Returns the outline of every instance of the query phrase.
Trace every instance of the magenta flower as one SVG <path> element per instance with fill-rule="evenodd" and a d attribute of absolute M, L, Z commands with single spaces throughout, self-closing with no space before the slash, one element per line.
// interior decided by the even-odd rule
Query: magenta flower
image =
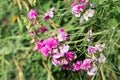
<path fill-rule="evenodd" d="M 47 57 L 49 55 L 49 51 L 46 47 L 42 47 L 40 50 L 43 55 Z"/>
<path fill-rule="evenodd" d="M 88 53 L 90 54 L 94 54 L 96 52 L 96 48 L 92 46 L 89 46 L 88 49 Z"/>
<path fill-rule="evenodd" d="M 28 12 L 28 17 L 29 19 L 33 19 L 38 17 L 38 14 L 36 10 L 30 10 L 29 14 Z"/>
<path fill-rule="evenodd" d="M 73 65 L 73 69 L 71 70 L 75 71 L 79 71 L 81 69 L 82 61 L 78 61 Z"/>
<path fill-rule="evenodd" d="M 38 43 L 37 41 L 37 49 L 39 52 L 44 45 L 40 40 Z"/>
<path fill-rule="evenodd" d="M 43 33 L 49 30 L 47 29 L 49 28 L 47 28 L 43 26 L 40 27 L 40 32 Z"/>
<path fill-rule="evenodd" d="M 81 69 L 85 70 L 89 70 L 87 69 L 90 68 L 92 66 L 91 61 L 91 59 L 85 59 L 82 64 L 81 67 Z"/>
<path fill-rule="evenodd" d="M 44 15 L 44 19 L 46 20 L 50 20 L 48 19 L 53 18 L 54 12 L 55 10 L 53 6 L 50 11 L 47 11 Z"/>
<path fill-rule="evenodd" d="M 79 0 L 79 2 L 85 2 L 87 0 Z"/>
<path fill-rule="evenodd" d="M 87 73 L 89 76 L 93 76 L 95 73 L 97 69 L 97 66 L 93 66 L 90 70 L 87 71 Z"/>
<path fill-rule="evenodd" d="M 67 52 L 66 55 L 67 60 L 71 60 L 69 61 L 74 60 L 74 52 Z"/>
<path fill-rule="evenodd" d="M 59 45 L 58 41 L 56 39 L 52 38 L 48 38 L 48 39 L 43 41 L 43 42 L 46 46 L 47 47 L 50 49 L 51 47 L 51 49 L 57 47 L 57 45 Z"/>

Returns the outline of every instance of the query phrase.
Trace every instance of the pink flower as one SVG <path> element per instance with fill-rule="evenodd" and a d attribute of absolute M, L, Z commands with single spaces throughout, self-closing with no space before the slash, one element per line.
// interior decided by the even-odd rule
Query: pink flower
<path fill-rule="evenodd" d="M 71 60 L 69 61 L 74 60 L 74 52 L 67 52 L 66 55 L 67 60 Z"/>
<path fill-rule="evenodd" d="M 50 48 L 54 48 L 58 46 L 56 45 L 60 45 L 59 44 L 57 40 L 53 38 L 48 38 L 48 39 L 43 41 L 43 42 L 46 46 L 46 47 Z"/>
<path fill-rule="evenodd" d="M 62 57 L 63 58 L 57 58 L 59 59 L 53 58 L 52 57 L 52 62 L 54 66 L 63 65 L 64 65 L 68 64 L 68 60 L 67 62 L 66 58 Z"/>
<path fill-rule="evenodd" d="M 79 71 L 81 69 L 82 61 L 78 61 L 73 65 L 73 69 L 71 70 L 75 71 Z"/>
<path fill-rule="evenodd" d="M 38 14 L 36 10 L 30 10 L 29 14 L 28 12 L 28 17 L 29 19 L 33 19 L 38 17 Z"/>
<path fill-rule="evenodd" d="M 47 29 L 49 28 L 47 28 L 43 26 L 40 27 L 40 32 L 43 33 L 49 30 Z"/>
<path fill-rule="evenodd" d="M 74 1 L 71 5 L 72 8 L 73 6 L 77 5 L 77 4 L 76 0 L 74 0 Z"/>
<path fill-rule="evenodd" d="M 44 18 L 45 20 L 49 20 L 51 18 L 53 18 L 53 16 L 55 10 L 53 6 L 50 11 L 46 12 Z"/>
<path fill-rule="evenodd" d="M 99 64 L 100 63 L 104 63 L 106 59 L 106 58 L 102 53 L 98 59 Z"/>
<path fill-rule="evenodd" d="M 38 42 L 37 43 L 37 50 L 40 51 L 44 44 L 40 41 Z"/>
<path fill-rule="evenodd" d="M 96 52 L 96 48 L 92 46 L 89 46 L 88 49 L 88 53 L 90 54 L 94 54 Z"/>
<path fill-rule="evenodd" d="M 97 70 L 97 66 L 93 66 L 90 70 L 87 71 L 87 74 L 90 76 L 94 75 L 96 70 Z"/>
<path fill-rule="evenodd" d="M 79 2 L 85 2 L 87 0 L 79 0 Z"/>
<path fill-rule="evenodd" d="M 69 45 L 64 45 L 60 47 L 60 53 L 64 53 L 68 52 L 69 48 Z"/>
<path fill-rule="evenodd" d="M 52 63 L 54 66 L 58 66 L 60 63 L 60 61 L 54 58 L 52 58 Z"/>
<path fill-rule="evenodd" d="M 33 31 L 31 31 L 29 32 L 31 36 L 35 36 L 35 32 Z"/>
<path fill-rule="evenodd" d="M 99 50 L 97 51 L 102 52 L 105 46 L 105 44 L 96 44 L 95 46 L 96 50 Z"/>
<path fill-rule="evenodd" d="M 58 33 L 57 37 L 59 41 L 61 41 L 68 40 L 69 36 L 68 38 L 68 34 L 64 31 L 65 30 L 61 28 L 58 30 Z"/>
<path fill-rule="evenodd" d="M 52 57 L 57 59 L 61 57 L 64 57 L 65 53 L 55 53 L 57 54 L 53 54 Z"/>
<path fill-rule="evenodd" d="M 91 59 L 85 59 L 82 64 L 81 67 L 81 69 L 85 70 L 89 70 L 87 69 L 90 68 L 92 66 L 91 61 Z"/>
<path fill-rule="evenodd" d="M 81 11 L 85 8 L 85 4 L 81 4 L 73 6 L 71 10 L 73 15 L 77 17 L 80 17 L 80 11 Z"/>
<path fill-rule="evenodd" d="M 89 17 L 93 17 L 95 12 L 93 9 L 90 9 L 86 11 L 83 15 L 84 20 L 88 21 L 89 19 Z"/>
<path fill-rule="evenodd" d="M 49 55 L 49 51 L 46 47 L 42 47 L 40 50 L 43 55 L 47 57 Z"/>

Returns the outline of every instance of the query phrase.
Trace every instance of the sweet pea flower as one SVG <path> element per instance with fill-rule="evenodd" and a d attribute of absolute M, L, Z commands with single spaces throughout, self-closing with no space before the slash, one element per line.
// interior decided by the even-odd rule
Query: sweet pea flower
<path fill-rule="evenodd" d="M 39 52 L 44 45 L 41 41 L 38 41 L 37 44 L 37 49 Z"/>
<path fill-rule="evenodd" d="M 38 14 L 36 10 L 30 10 L 29 14 L 28 12 L 28 17 L 29 19 L 33 19 L 38 17 Z"/>
<path fill-rule="evenodd" d="M 85 4 L 81 4 L 73 6 L 71 10 L 73 15 L 77 17 L 80 17 L 80 11 L 81 11 L 85 8 Z"/>
<path fill-rule="evenodd" d="M 50 48 L 54 48 L 58 46 L 56 45 L 60 45 L 59 44 L 57 40 L 53 38 L 48 38 L 48 39 L 43 41 L 43 42 L 46 46 L 46 47 Z"/>
<path fill-rule="evenodd" d="M 61 57 L 63 58 L 57 58 L 59 59 L 53 58 L 52 57 L 52 62 L 54 66 L 63 65 L 69 64 L 68 63 L 68 62 L 65 57 Z"/>
<path fill-rule="evenodd" d="M 49 30 L 47 29 L 49 28 L 47 28 L 43 26 L 40 27 L 40 32 L 43 33 Z"/>
<path fill-rule="evenodd" d="M 105 46 L 105 44 L 96 44 L 95 46 L 96 50 L 99 50 L 97 51 L 102 52 Z"/>
<path fill-rule="evenodd" d="M 96 51 L 96 47 L 90 46 L 89 46 L 87 50 L 88 50 L 88 54 L 94 54 Z"/>
<path fill-rule="evenodd" d="M 60 53 L 58 52 L 54 54 L 53 53 L 52 57 L 57 59 L 61 57 L 64 57 L 65 53 Z"/>
<path fill-rule="evenodd" d="M 70 46 L 68 45 L 64 45 L 60 47 L 60 53 L 64 53 L 68 52 Z"/>
<path fill-rule="evenodd" d="M 90 70 L 87 71 L 87 73 L 89 76 L 93 76 L 95 73 L 97 69 L 97 66 L 93 66 Z"/>
<path fill-rule="evenodd" d="M 74 52 L 67 52 L 66 55 L 67 60 L 71 60 L 69 61 L 74 60 Z"/>
<path fill-rule="evenodd" d="M 87 21 L 89 20 L 89 17 L 93 17 L 95 12 L 93 9 L 90 9 L 86 11 L 83 15 L 84 20 Z"/>
<path fill-rule="evenodd" d="M 53 7 L 49 10 L 51 11 L 47 11 L 44 15 L 44 18 L 46 21 L 50 19 L 51 17 L 52 19 L 54 14 L 55 8 Z"/>
<path fill-rule="evenodd" d="M 31 36 L 35 36 L 35 32 L 34 31 L 30 31 L 29 33 Z"/>
<path fill-rule="evenodd" d="M 72 8 L 73 6 L 77 5 L 77 4 L 76 0 L 74 0 L 74 1 L 71 5 Z"/>
<path fill-rule="evenodd" d="M 73 66 L 72 72 L 73 71 L 79 71 L 81 69 L 82 61 L 77 61 Z"/>
<path fill-rule="evenodd" d="M 102 54 L 101 53 L 99 58 L 98 59 L 99 64 L 100 63 L 104 63 L 106 59 L 106 57 Z"/>
<path fill-rule="evenodd" d="M 44 47 L 43 46 L 40 50 L 43 55 L 47 57 L 48 57 L 49 53 L 49 52 L 48 48 Z"/>
<path fill-rule="evenodd" d="M 58 66 L 60 63 L 60 61 L 54 58 L 52 58 L 52 63 L 54 66 Z"/>
<path fill-rule="evenodd" d="M 58 36 L 57 34 L 58 41 L 62 41 L 67 40 L 65 41 L 69 40 L 68 34 L 65 32 L 63 28 L 60 28 L 58 31 Z"/>
<path fill-rule="evenodd" d="M 79 2 L 85 2 L 87 0 L 79 0 Z"/>
<path fill-rule="evenodd" d="M 81 69 L 85 70 L 89 70 L 87 69 L 90 68 L 92 66 L 91 61 L 91 59 L 85 59 L 82 64 L 81 67 Z"/>

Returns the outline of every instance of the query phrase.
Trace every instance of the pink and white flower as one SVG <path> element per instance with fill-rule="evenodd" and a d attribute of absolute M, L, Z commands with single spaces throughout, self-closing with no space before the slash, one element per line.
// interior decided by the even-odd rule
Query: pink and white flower
<path fill-rule="evenodd" d="M 99 59 L 98 57 L 98 62 L 101 63 L 105 63 L 106 57 L 102 54 L 101 53 Z"/>
<path fill-rule="evenodd" d="M 65 29 L 61 28 L 58 30 L 58 34 L 57 37 L 59 42 L 60 40 L 60 42 L 65 40 L 68 41 L 69 41 L 69 39 L 68 34 L 63 30 Z"/>
<path fill-rule="evenodd" d="M 55 9 L 53 6 L 50 10 L 51 11 L 47 11 L 44 15 L 44 19 L 46 20 L 50 20 L 48 19 L 53 18 Z"/>
<path fill-rule="evenodd" d="M 100 52 L 102 52 L 105 46 L 105 44 L 96 44 L 95 46 L 97 51 L 98 50 Z"/>
<path fill-rule="evenodd" d="M 88 49 L 88 54 L 94 54 L 96 51 L 96 47 L 92 46 L 89 46 Z"/>
<path fill-rule="evenodd" d="M 81 69 L 86 70 L 87 70 L 92 66 L 91 61 L 91 59 L 85 59 L 82 64 L 81 67 Z"/>
<path fill-rule="evenodd" d="M 80 17 L 81 11 L 85 8 L 85 4 L 81 4 L 73 6 L 71 10 L 73 15 L 77 17 Z"/>
<path fill-rule="evenodd" d="M 91 76 L 95 75 L 96 69 L 97 71 L 97 66 L 92 66 L 92 68 L 87 71 L 87 73 L 90 77 Z"/>

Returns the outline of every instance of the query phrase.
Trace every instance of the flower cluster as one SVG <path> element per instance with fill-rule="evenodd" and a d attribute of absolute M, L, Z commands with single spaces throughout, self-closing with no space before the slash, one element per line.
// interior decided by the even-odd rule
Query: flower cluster
<path fill-rule="evenodd" d="M 76 54 L 72 51 L 70 51 L 70 46 L 65 42 L 70 41 L 70 39 L 68 34 L 63 28 L 59 28 L 61 29 L 58 29 L 57 33 L 53 33 L 55 34 L 51 36 L 49 36 L 45 39 L 38 39 L 34 42 L 36 42 L 35 50 L 39 51 L 43 55 L 46 57 L 51 57 L 52 59 L 52 64 L 55 66 L 62 66 L 63 70 L 67 70 L 69 69 L 75 72 L 75 71 L 79 71 L 82 70 L 87 72 L 87 74 L 91 76 L 94 75 L 97 69 L 97 67 L 96 63 L 104 63 L 106 59 L 104 55 L 102 54 L 99 55 L 99 57 L 95 55 L 98 53 L 101 53 L 103 50 L 105 46 L 105 44 L 97 44 L 94 46 L 88 46 L 87 50 L 86 50 L 90 56 L 81 61 L 80 59 L 74 57 L 75 55 Z M 84 21 L 88 21 L 89 19 L 89 18 L 93 17 L 95 12 L 94 10 L 89 8 L 89 9 L 86 7 L 93 5 L 91 4 L 90 4 L 84 0 L 74 0 L 73 4 L 71 5 L 71 9 L 72 13 L 74 16 L 79 18 L 81 24 Z M 31 36 L 34 36 L 39 33 L 43 33 L 49 30 L 45 27 L 38 21 L 38 14 L 36 10 L 32 10 L 28 13 L 28 17 L 30 21 L 31 25 L 32 26 L 37 25 L 38 27 L 37 31 L 35 27 L 35 30 L 33 26 L 33 28 L 29 30 Z M 45 21 L 49 21 L 49 19 L 53 18 L 55 10 L 54 7 L 49 10 L 51 11 L 47 11 L 45 14 L 44 12 L 44 19 Z M 87 41 L 92 41 L 93 39 L 92 29 L 90 29 L 87 34 Z"/>
<path fill-rule="evenodd" d="M 86 73 L 90 76 L 94 75 L 97 69 L 97 67 L 96 63 L 104 63 L 106 59 L 104 55 L 102 54 L 100 54 L 100 57 L 96 58 L 94 54 L 95 53 L 98 51 L 99 52 L 100 52 L 104 49 L 105 45 L 106 44 L 96 44 L 94 48 L 94 46 L 89 46 L 88 49 L 88 54 L 92 55 L 91 56 L 90 58 L 87 58 L 82 61 L 77 60 L 76 62 L 71 65 L 69 65 L 71 64 L 63 65 L 63 70 L 65 70 L 69 69 L 73 71 L 78 71 L 83 70 L 88 72 Z"/>
<path fill-rule="evenodd" d="M 78 4 L 76 0 L 74 0 L 73 5 L 72 3 L 71 8 L 72 14 L 76 17 L 80 17 L 80 23 L 82 23 L 84 21 L 88 21 L 89 19 L 90 18 L 94 16 L 94 11 L 95 13 L 94 9 L 88 9 L 84 14 L 83 11 L 89 6 L 90 6 L 92 5 L 87 2 L 85 1 L 87 0 L 78 0 L 79 4 Z M 89 5 L 88 6 L 88 4 L 89 4 Z M 82 14 L 84 15 L 81 15 Z"/>
<path fill-rule="evenodd" d="M 57 39 L 53 37 L 47 38 L 49 39 L 42 40 L 38 40 L 37 43 L 37 50 L 41 52 L 44 56 L 48 57 L 48 56 L 52 57 L 52 61 L 53 65 L 57 66 L 60 65 L 67 65 L 69 62 L 70 61 L 74 60 L 74 52 L 73 51 L 69 51 L 69 45 L 67 45 L 60 42 L 63 41 L 68 41 L 67 38 L 69 38 L 68 35 L 64 30 L 65 29 L 60 28 L 58 31 L 58 35 L 57 36 L 58 38 Z"/>
<path fill-rule="evenodd" d="M 31 27 L 32 25 L 33 27 L 36 23 L 38 27 L 37 31 L 35 28 L 34 30 L 34 26 L 33 28 L 29 30 L 30 35 L 33 36 L 34 36 L 39 33 L 43 33 L 47 31 L 48 31 L 48 27 L 47 29 L 46 27 L 41 25 L 37 19 L 38 18 L 38 14 L 36 10 L 30 10 L 29 14 L 28 12 L 28 18 L 30 19 Z"/>

